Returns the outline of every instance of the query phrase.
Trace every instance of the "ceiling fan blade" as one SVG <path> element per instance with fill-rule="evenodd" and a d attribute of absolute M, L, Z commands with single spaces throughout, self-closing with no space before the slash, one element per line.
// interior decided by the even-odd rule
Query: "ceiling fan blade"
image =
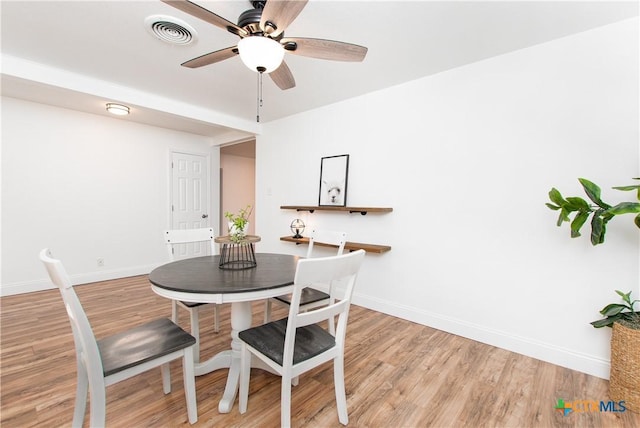
<path fill-rule="evenodd" d="M 196 68 L 208 65 L 222 61 L 238 55 L 238 50 L 236 46 L 233 46 L 220 50 L 208 53 L 198 57 L 185 62 L 180 65 L 190 68 Z"/>
<path fill-rule="evenodd" d="M 274 83 L 281 89 L 284 90 L 292 88 L 296 86 L 294 78 L 289 68 L 284 61 L 283 61 L 279 67 L 275 70 L 269 74 Z"/>
<path fill-rule="evenodd" d="M 340 61 L 359 62 L 363 61 L 367 53 L 368 49 L 365 47 L 353 44 L 342 42 L 323 39 L 303 38 L 282 38 L 280 42 L 288 52 L 298 55 L 320 59 Z"/>
<path fill-rule="evenodd" d="M 212 12 L 188 0 L 160 0 L 163 2 L 173 7 L 211 24 L 237 35 L 245 36 L 248 34 L 244 29 Z"/>
<path fill-rule="evenodd" d="M 308 0 L 268 0 L 262 12 L 260 24 L 260 28 L 267 34 L 274 38 L 283 32 L 299 14 L 306 5 Z"/>

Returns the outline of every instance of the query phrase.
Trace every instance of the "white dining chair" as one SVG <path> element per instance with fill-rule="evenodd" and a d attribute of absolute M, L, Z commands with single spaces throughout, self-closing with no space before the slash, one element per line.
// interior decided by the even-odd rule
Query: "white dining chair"
<path fill-rule="evenodd" d="M 347 236 L 346 232 L 325 230 L 313 230 L 310 234 L 306 258 L 312 258 L 314 250 L 314 245 L 337 247 L 337 255 L 342 255 L 346 242 Z M 331 290 L 322 290 L 310 287 L 304 289 L 301 298 L 300 307 L 302 311 L 327 304 L 331 301 Z M 271 320 L 272 302 L 283 305 L 288 307 L 291 303 L 291 295 L 284 295 L 269 299 L 265 302 L 264 319 L 265 324 Z M 334 332 L 333 322 L 330 322 L 330 331 Z"/>
<path fill-rule="evenodd" d="M 194 254 L 199 256 L 214 255 L 215 251 L 214 233 L 213 228 L 198 228 L 196 229 L 177 229 L 164 231 L 164 237 L 170 260 L 174 261 L 180 258 L 179 252 L 186 254 Z M 176 300 L 172 300 L 172 321 L 178 325 L 178 308 L 183 308 L 189 312 L 191 333 L 196 339 L 196 345 L 194 351 L 195 362 L 198 363 L 200 360 L 199 308 L 205 305 L 209 305 L 213 307 L 214 315 L 214 331 L 219 333 L 219 312 L 216 304 L 212 303 L 198 303 Z M 193 251 L 189 252 L 179 250 L 186 250 L 185 246 L 190 245 L 194 246 L 204 242 L 207 249 L 202 252 Z"/>
<path fill-rule="evenodd" d="M 326 362 L 333 361 L 334 375 L 334 383 L 339 422 L 345 426 L 348 422 L 348 418 L 344 380 L 344 348 L 349 310 L 358 273 L 364 259 L 365 251 L 360 250 L 344 255 L 319 258 L 302 259 L 298 261 L 294 282 L 294 288 L 288 317 L 239 332 L 239 338 L 242 342 L 239 396 L 239 413 L 247 412 L 252 354 L 263 362 L 281 377 L 281 426 L 286 427 L 290 426 L 292 380 L 302 374 Z M 328 306 L 310 309 L 302 313 L 299 306 L 303 289 L 323 283 L 329 285 L 338 281 L 346 287 L 343 299 L 330 302 Z M 338 321 L 335 336 L 317 324 L 338 316 Z"/>
<path fill-rule="evenodd" d="M 86 410 L 87 392 L 90 396 L 90 427 L 105 427 L 106 413 L 106 387 L 157 367 L 161 368 L 164 394 L 171 392 L 171 383 L 169 362 L 182 357 L 183 379 L 189 423 L 194 424 L 198 421 L 193 354 L 196 339 L 167 318 L 155 320 L 97 340 L 81 303 L 61 262 L 53 257 L 48 249 L 43 249 L 40 253 L 40 259 L 43 263 L 53 284 L 59 288 L 70 320 L 76 349 L 77 371 L 77 387 L 72 427 L 82 427 Z"/>

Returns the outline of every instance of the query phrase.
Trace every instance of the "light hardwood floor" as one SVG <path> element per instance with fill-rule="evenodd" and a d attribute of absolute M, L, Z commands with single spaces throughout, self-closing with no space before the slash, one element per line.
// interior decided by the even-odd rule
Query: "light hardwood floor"
<path fill-rule="evenodd" d="M 347 336 L 345 366 L 350 427 L 640 427 L 640 415 L 627 411 L 623 413 L 601 412 L 562 414 L 554 408 L 558 400 L 608 400 L 607 381 L 356 306 L 352 306 Z M 4 428 L 19 427 L 68 427 L 72 418 L 75 392 L 75 354 L 70 327 L 58 290 L 1 298 L 0 378 L 1 398 L 0 426 Z M 172 393 L 163 396 L 159 369 L 107 388 L 107 425 L 111 427 L 184 427 L 188 425 L 179 361 L 172 364 Z M 151 292 L 146 275 L 75 287 L 98 337 L 161 316 L 170 317 L 170 302 Z M 280 419 L 280 381 L 276 376 L 255 369 L 252 374 L 248 412 L 243 415 L 238 414 L 237 400 L 230 414 L 218 414 L 217 405 L 225 384 L 227 369 L 196 378 L 199 420 L 195 427 L 278 427 Z M 335 405 L 331 364 L 302 376 L 292 396 L 292 425 L 298 427 L 339 427 Z M 221 331 L 213 332 L 213 314 L 211 308 L 204 308 L 201 317 L 202 354 L 205 358 L 229 347 L 229 306 L 224 304 L 221 308 Z M 263 303 L 254 303 L 254 324 L 260 323 Z M 180 324 L 188 326 L 187 312 L 181 311 Z M 275 309 L 275 318 L 285 316 L 283 309 Z"/>

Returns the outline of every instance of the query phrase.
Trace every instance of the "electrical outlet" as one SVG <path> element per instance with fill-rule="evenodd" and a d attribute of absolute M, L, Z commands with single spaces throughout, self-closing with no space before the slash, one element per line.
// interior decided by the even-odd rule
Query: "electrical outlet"
<path fill-rule="evenodd" d="M 97 266 L 99 267 L 103 267 L 104 265 L 104 258 L 98 258 L 97 261 Z"/>

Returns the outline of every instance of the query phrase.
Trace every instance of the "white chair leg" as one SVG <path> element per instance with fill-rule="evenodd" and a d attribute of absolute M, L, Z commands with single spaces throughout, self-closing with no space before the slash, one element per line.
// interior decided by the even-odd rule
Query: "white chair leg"
<path fill-rule="evenodd" d="M 291 411 L 291 388 L 292 378 L 289 376 L 283 376 L 281 383 L 281 427 L 290 427 L 291 425 L 290 419 Z"/>
<path fill-rule="evenodd" d="M 347 425 L 348 423 L 348 418 L 344 378 L 344 360 L 340 357 L 336 357 L 334 360 L 334 382 L 336 398 L 336 402 L 340 424 Z"/>
<path fill-rule="evenodd" d="M 220 323 L 219 318 L 219 314 L 218 305 L 216 304 L 213 305 L 214 315 L 214 330 L 217 334 L 219 331 L 219 327 Z"/>
<path fill-rule="evenodd" d="M 196 343 L 193 350 L 194 358 L 194 363 L 199 363 L 200 351 L 199 321 L 199 307 L 194 307 L 189 309 L 190 315 L 191 331 L 191 335 L 196 339 Z"/>
<path fill-rule="evenodd" d="M 72 424 L 72 428 L 82 428 L 84 420 L 84 416 L 86 411 L 86 406 L 88 390 L 88 379 L 86 370 L 82 364 L 78 360 L 77 369 L 77 383 L 74 413 Z"/>
<path fill-rule="evenodd" d="M 188 419 L 191 425 L 192 424 L 196 423 L 198 419 L 197 406 L 195 383 L 194 358 L 193 347 L 184 348 L 184 354 L 182 363 L 183 365 L 183 379 L 188 415 Z"/>
<path fill-rule="evenodd" d="M 271 318 L 271 312 L 272 304 L 271 299 L 267 299 L 265 302 L 264 317 L 264 323 L 266 323 L 270 322 Z"/>
<path fill-rule="evenodd" d="M 163 390 L 165 394 L 169 394 L 171 391 L 171 385 L 170 364 L 168 363 L 164 364 L 162 364 L 160 368 L 162 376 Z"/>
<path fill-rule="evenodd" d="M 89 382 L 90 396 L 90 427 L 106 427 L 106 391 L 104 382 Z"/>
<path fill-rule="evenodd" d="M 250 371 L 251 355 L 247 348 L 246 344 L 243 341 L 241 349 L 241 361 L 239 383 L 239 411 L 242 415 L 246 412 L 248 403 L 249 383 L 250 379 Z"/>
<path fill-rule="evenodd" d="M 176 300 L 172 300 L 172 313 L 171 320 L 176 324 L 178 324 L 178 305 Z"/>

